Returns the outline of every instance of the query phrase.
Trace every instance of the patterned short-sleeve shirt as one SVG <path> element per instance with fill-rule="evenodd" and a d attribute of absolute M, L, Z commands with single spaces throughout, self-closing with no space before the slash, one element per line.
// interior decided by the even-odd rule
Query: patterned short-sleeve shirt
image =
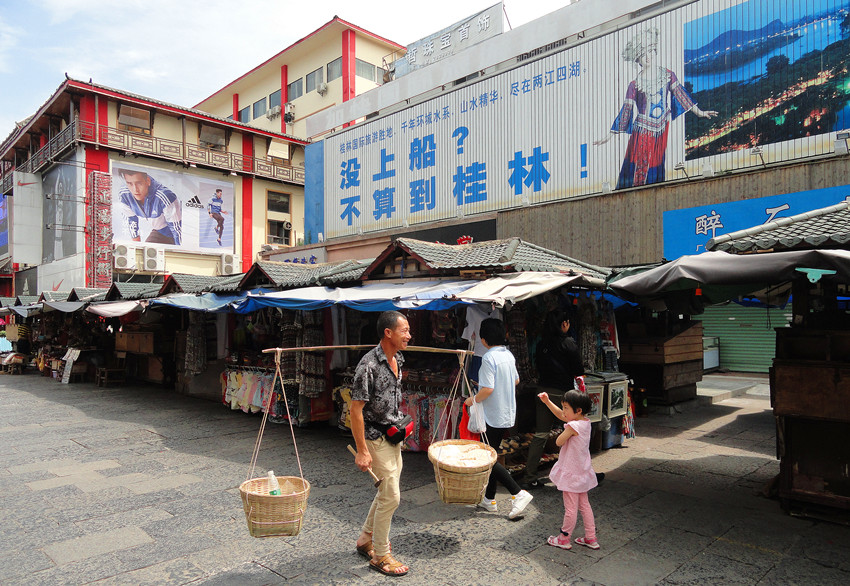
<path fill-rule="evenodd" d="M 373 424 L 384 426 L 398 423 L 403 416 L 399 409 L 402 400 L 401 383 L 401 376 L 404 357 L 400 352 L 396 354 L 398 369 L 398 377 L 393 373 L 383 349 L 380 344 L 365 354 L 357 365 L 352 387 L 351 400 L 366 401 L 363 410 L 365 429 L 365 438 L 371 440 L 379 439 L 384 432 Z"/>

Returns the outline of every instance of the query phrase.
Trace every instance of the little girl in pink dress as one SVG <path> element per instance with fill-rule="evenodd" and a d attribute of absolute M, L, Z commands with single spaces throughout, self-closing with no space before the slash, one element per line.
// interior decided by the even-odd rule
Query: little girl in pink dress
<path fill-rule="evenodd" d="M 591 423 L 585 415 L 591 410 L 592 404 L 589 396 L 572 389 L 564 395 L 561 408 L 557 407 L 549 398 L 546 392 L 537 395 L 559 419 L 565 421 L 564 430 L 557 438 L 556 443 L 560 448 L 559 459 L 550 471 L 549 478 L 563 494 L 565 513 L 560 535 L 547 538 L 547 544 L 563 549 L 571 549 L 570 536 L 576 525 L 578 512 L 581 512 L 585 533 L 584 537 L 575 538 L 576 543 L 594 549 L 600 548 L 596 538 L 596 532 L 594 516 L 586 493 L 597 485 L 597 479 L 591 463 L 589 448 Z"/>

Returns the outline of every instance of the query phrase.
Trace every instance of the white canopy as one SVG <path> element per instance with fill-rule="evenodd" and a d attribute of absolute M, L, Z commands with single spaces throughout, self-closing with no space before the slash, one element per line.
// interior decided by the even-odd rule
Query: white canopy
<path fill-rule="evenodd" d="M 89 305 L 85 310 L 98 315 L 108 317 L 119 317 L 135 311 L 141 311 L 147 304 L 137 300 L 127 300 L 129 301 L 106 302 Z"/>
<path fill-rule="evenodd" d="M 549 272 L 521 272 L 496 276 L 485 280 L 457 295 L 457 298 L 465 301 L 494 303 L 501 308 L 506 304 L 513 304 L 568 284 L 587 279 L 582 275 L 572 275 Z"/>

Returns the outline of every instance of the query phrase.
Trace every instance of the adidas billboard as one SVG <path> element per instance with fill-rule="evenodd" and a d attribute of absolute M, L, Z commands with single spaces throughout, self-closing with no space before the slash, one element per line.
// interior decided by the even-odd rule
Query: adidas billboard
<path fill-rule="evenodd" d="M 185 207 L 195 208 L 200 209 L 204 209 L 204 206 L 197 195 L 193 197 L 185 203 Z"/>

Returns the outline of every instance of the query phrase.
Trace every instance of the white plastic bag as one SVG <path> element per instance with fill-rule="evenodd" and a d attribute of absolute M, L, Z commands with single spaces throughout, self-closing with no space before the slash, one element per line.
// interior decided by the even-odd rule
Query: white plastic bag
<path fill-rule="evenodd" d="M 472 404 L 468 409 L 469 415 L 468 430 L 473 433 L 482 433 L 486 432 L 486 425 L 483 408 L 481 404 L 473 399 Z"/>

